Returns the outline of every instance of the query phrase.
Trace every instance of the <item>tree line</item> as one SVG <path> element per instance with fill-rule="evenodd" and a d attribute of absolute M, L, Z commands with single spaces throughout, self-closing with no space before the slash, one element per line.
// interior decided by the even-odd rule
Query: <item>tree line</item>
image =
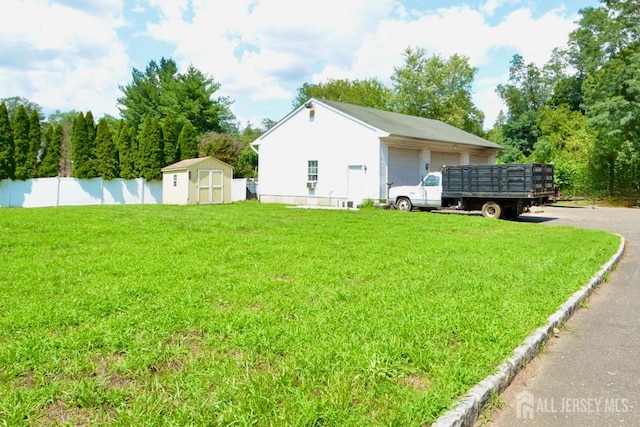
<path fill-rule="evenodd" d="M 601 7 L 581 9 L 577 28 L 570 35 L 568 45 L 554 50 L 550 61 L 540 67 L 516 54 L 511 60 L 508 83 L 497 86 L 496 92 L 505 104 L 492 128 L 484 130 L 484 113 L 472 102 L 472 84 L 477 71 L 465 56 L 428 56 L 424 49 L 405 48 L 402 65 L 394 68 L 389 87 L 376 78 L 358 80 L 332 79 L 315 84 L 303 83 L 291 103 L 295 109 L 312 97 L 332 100 L 439 120 L 497 143 L 505 148 L 499 155 L 498 162 L 535 162 L 555 164 L 556 183 L 563 193 L 570 195 L 637 195 L 640 190 L 640 16 L 636 2 L 625 0 L 601 0 Z M 122 95 L 118 100 L 121 119 L 105 116 L 95 125 L 91 112 L 54 113 L 44 127 L 37 124 L 38 106 L 20 98 L 5 99 L 6 107 L 0 107 L 0 179 L 52 175 L 86 177 L 139 177 L 158 179 L 161 167 L 184 158 L 212 155 L 234 166 L 236 176 L 256 177 L 257 155 L 248 144 L 276 123 L 266 118 L 260 128 L 249 124 L 241 131 L 230 109 L 231 101 L 223 97 L 214 97 L 221 85 L 192 66 L 180 74 L 173 60 L 162 58 L 159 62 L 151 61 L 145 70 L 133 70 L 131 83 L 121 87 Z"/>
<path fill-rule="evenodd" d="M 448 59 L 437 56 L 428 57 L 423 49 L 407 48 L 404 53 L 404 64 L 394 68 L 389 88 L 376 78 L 360 80 L 330 80 L 316 84 L 306 84 L 301 87 L 293 103 L 295 108 L 312 96 L 439 120 L 495 142 L 505 148 L 498 157 L 499 162 L 531 162 L 554 163 L 557 185 L 564 194 L 588 196 L 624 195 L 637 197 L 640 192 L 640 10 L 635 0 L 601 0 L 601 7 L 580 9 L 581 17 L 566 46 L 555 48 L 548 63 L 540 67 L 515 54 L 510 65 L 508 83 L 497 86 L 496 92 L 506 107 L 489 130 L 483 131 L 484 114 L 471 102 L 471 86 L 477 69 L 470 66 L 466 57 L 455 55 Z"/>
<path fill-rule="evenodd" d="M 118 100 L 121 119 L 106 115 L 96 122 L 91 111 L 55 112 L 46 122 L 38 105 L 26 99 L 17 97 L 2 99 L 0 105 L 0 179 L 25 179 L 41 177 L 70 176 L 85 179 L 99 177 L 108 180 L 118 178 L 131 179 L 140 177 L 150 181 L 162 179 L 160 168 L 184 159 L 205 156 L 213 156 L 233 166 L 235 177 L 255 177 L 257 173 L 257 155 L 248 144 L 265 131 L 248 123 L 242 131 L 234 120 L 229 99 L 212 97 L 220 85 L 193 67 L 189 67 L 185 73 L 178 73 L 174 60 L 162 58 L 159 62 L 151 61 L 144 71 L 133 69 L 131 84 L 120 87 L 123 94 Z M 265 120 L 263 126 L 271 126 L 272 122 Z"/>

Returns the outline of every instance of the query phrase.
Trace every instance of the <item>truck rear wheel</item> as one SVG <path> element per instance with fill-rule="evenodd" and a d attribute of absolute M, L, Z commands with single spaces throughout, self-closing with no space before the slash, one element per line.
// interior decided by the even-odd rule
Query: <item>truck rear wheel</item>
<path fill-rule="evenodd" d="M 396 205 L 397 209 L 400 211 L 411 211 L 413 207 L 411 202 L 408 198 L 404 197 L 402 197 L 397 200 Z"/>
<path fill-rule="evenodd" d="M 502 215 L 502 208 L 499 203 L 492 201 L 487 201 L 482 207 L 482 215 L 487 218 L 499 219 Z"/>

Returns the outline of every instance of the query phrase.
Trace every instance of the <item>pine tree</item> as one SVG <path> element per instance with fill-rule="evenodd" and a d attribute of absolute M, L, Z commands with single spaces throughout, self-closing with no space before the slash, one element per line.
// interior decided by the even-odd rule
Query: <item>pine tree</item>
<path fill-rule="evenodd" d="M 38 177 L 55 177 L 59 175 L 60 156 L 62 137 L 62 127 L 59 123 L 58 125 L 50 124 L 47 128 L 44 134 L 44 144 L 42 158 L 38 168 Z"/>
<path fill-rule="evenodd" d="M 14 179 L 15 173 L 14 142 L 6 104 L 3 101 L 0 105 L 0 180 L 5 179 Z"/>
<path fill-rule="evenodd" d="M 164 119 L 162 131 L 163 131 L 164 148 L 165 158 L 165 165 L 172 164 L 176 162 L 180 159 L 178 140 L 175 129 L 175 123 L 172 118 L 169 116 Z"/>
<path fill-rule="evenodd" d="M 134 179 L 138 177 L 135 170 L 135 163 L 134 152 L 132 148 L 132 142 L 131 133 L 125 121 L 121 120 L 119 124 L 119 128 L 116 142 L 116 146 L 119 153 L 119 162 L 120 176 L 125 179 Z"/>
<path fill-rule="evenodd" d="M 158 119 L 149 115 L 145 119 L 139 142 L 138 153 L 138 158 L 140 170 L 140 176 L 146 180 L 149 181 L 162 179 L 161 169 L 164 165 L 164 155 L 162 147 L 162 134 Z"/>
<path fill-rule="evenodd" d="M 134 174 L 137 179 L 141 176 L 140 173 L 141 167 L 139 161 L 138 155 L 139 145 L 139 137 L 137 129 L 129 127 L 130 154 L 130 160 L 132 164 Z"/>
<path fill-rule="evenodd" d="M 112 180 L 119 177 L 118 158 L 118 151 L 113 140 L 113 136 L 107 121 L 104 117 L 99 120 L 97 127 L 97 130 L 95 143 L 96 147 L 96 170 L 99 176 L 106 180 Z"/>
<path fill-rule="evenodd" d="M 15 179 L 20 180 L 25 180 L 29 178 L 27 160 L 29 153 L 29 120 L 26 108 L 21 104 L 16 113 L 13 123 L 13 135 L 15 150 Z"/>
<path fill-rule="evenodd" d="M 95 154 L 91 143 L 88 138 L 87 131 L 87 126 L 84 114 L 81 112 L 74 120 L 71 138 L 72 170 L 72 176 L 83 179 L 98 177 L 95 167 Z"/>
<path fill-rule="evenodd" d="M 191 123 L 187 121 L 183 126 L 178 139 L 178 144 L 180 148 L 180 160 L 194 158 L 198 157 L 198 140 L 195 129 Z"/>
<path fill-rule="evenodd" d="M 42 137 L 40 121 L 40 117 L 37 110 L 34 109 L 29 116 L 29 130 L 28 134 L 29 144 L 29 150 L 25 164 L 29 178 L 35 178 L 37 175 L 37 171 L 42 142 Z"/>
<path fill-rule="evenodd" d="M 87 138 L 92 147 L 95 147 L 94 140 L 95 142 L 96 135 L 96 131 L 97 131 L 95 122 L 91 111 L 87 111 L 85 115 L 85 122 L 87 133 Z"/>

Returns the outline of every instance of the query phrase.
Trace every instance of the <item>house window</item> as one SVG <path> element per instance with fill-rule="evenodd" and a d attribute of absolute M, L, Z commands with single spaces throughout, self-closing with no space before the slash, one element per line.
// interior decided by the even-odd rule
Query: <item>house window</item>
<path fill-rule="evenodd" d="M 315 120 L 315 109 L 313 108 L 309 110 L 309 121 L 312 122 Z"/>
<path fill-rule="evenodd" d="M 173 186 L 176 187 L 177 187 L 177 175 L 173 175 Z"/>
<path fill-rule="evenodd" d="M 311 182 L 317 182 L 318 178 L 318 161 L 316 160 L 309 160 L 308 163 L 308 181 Z"/>

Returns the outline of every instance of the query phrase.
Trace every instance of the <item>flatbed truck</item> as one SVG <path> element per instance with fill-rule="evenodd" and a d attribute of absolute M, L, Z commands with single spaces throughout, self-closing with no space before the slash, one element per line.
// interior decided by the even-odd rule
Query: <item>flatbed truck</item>
<path fill-rule="evenodd" d="M 393 207 L 401 211 L 410 211 L 414 209 L 429 210 L 451 208 L 468 211 L 480 211 L 485 218 L 502 218 L 509 219 L 516 218 L 523 213 L 529 211 L 530 207 L 548 204 L 556 194 L 554 182 L 554 168 L 552 164 L 529 163 L 509 163 L 511 164 L 461 165 L 446 165 L 438 172 L 428 173 L 416 186 L 398 186 L 389 188 L 388 202 Z"/>

